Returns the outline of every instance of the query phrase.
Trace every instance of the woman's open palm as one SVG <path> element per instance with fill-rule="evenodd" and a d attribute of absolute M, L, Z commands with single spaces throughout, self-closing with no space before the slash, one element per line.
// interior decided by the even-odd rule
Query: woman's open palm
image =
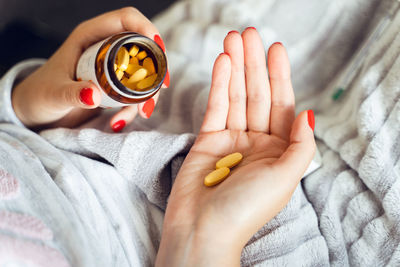
<path fill-rule="evenodd" d="M 290 77 L 290 67 L 285 48 L 279 43 L 272 45 L 268 53 L 268 62 L 269 78 L 266 66 L 265 54 L 261 39 L 255 28 L 248 28 L 241 35 L 237 32 L 230 32 L 224 40 L 224 53 L 220 54 L 215 62 L 208 105 L 203 124 L 195 143 L 182 166 L 172 189 L 166 213 L 164 227 L 174 227 L 180 225 L 184 228 L 191 224 L 193 228 L 200 229 L 202 233 L 215 233 L 211 236 L 205 235 L 208 242 L 245 244 L 255 232 L 280 211 L 287 203 L 313 157 L 315 149 L 313 130 L 313 111 L 302 111 L 295 120 L 294 111 L 294 97 Z M 241 163 L 232 169 L 227 179 L 213 187 L 207 187 L 203 184 L 205 176 L 215 169 L 215 163 L 221 158 L 233 152 L 241 152 L 244 157 Z"/>

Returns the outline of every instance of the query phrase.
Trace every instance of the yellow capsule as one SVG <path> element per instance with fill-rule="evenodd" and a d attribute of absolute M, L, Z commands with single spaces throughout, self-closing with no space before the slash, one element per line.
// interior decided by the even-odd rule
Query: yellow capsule
<path fill-rule="evenodd" d="M 131 75 L 137 71 L 137 70 L 141 68 L 141 66 L 140 65 L 130 64 L 129 64 L 127 69 L 124 71 L 128 74 Z"/>
<path fill-rule="evenodd" d="M 129 83 L 129 79 L 127 78 L 123 78 L 121 81 L 122 84 L 126 87 L 132 90 L 135 90 L 136 88 L 136 84 L 138 83 Z"/>
<path fill-rule="evenodd" d="M 157 77 L 157 74 L 152 74 L 154 75 L 151 75 L 137 83 L 136 87 L 138 90 L 142 90 L 146 88 L 151 87 L 154 83 Z"/>
<path fill-rule="evenodd" d="M 142 60 L 147 57 L 147 55 L 146 51 L 142 50 L 144 51 L 139 52 L 136 56 L 138 60 Z"/>
<path fill-rule="evenodd" d="M 130 77 L 128 82 L 131 83 L 135 83 L 140 81 L 144 79 L 147 75 L 147 70 L 144 68 L 139 68 L 136 72 L 131 75 L 131 77 Z"/>
<path fill-rule="evenodd" d="M 118 79 L 121 80 L 124 74 L 124 71 L 120 70 L 122 69 L 117 69 L 117 71 L 115 73 Z"/>
<path fill-rule="evenodd" d="M 217 169 L 225 167 L 230 168 L 234 167 L 235 166 L 240 163 L 240 162 L 243 158 L 242 154 L 238 152 L 236 152 L 228 155 L 219 160 L 216 164 L 216 167 Z"/>
<path fill-rule="evenodd" d="M 153 61 L 150 57 L 146 57 L 143 61 L 143 67 L 144 67 L 148 70 L 149 74 L 151 74 L 155 73 L 155 67 Z"/>
<path fill-rule="evenodd" d="M 130 49 L 129 51 L 129 55 L 132 57 L 135 57 L 139 51 L 139 47 L 137 45 L 133 45 Z"/>
<path fill-rule="evenodd" d="M 124 86 L 129 87 L 127 86 L 128 84 L 128 78 L 125 78 L 125 77 L 120 81 Z"/>
<path fill-rule="evenodd" d="M 135 57 L 131 57 L 129 63 L 130 64 L 135 65 L 139 65 L 139 60 Z"/>
<path fill-rule="evenodd" d="M 138 83 L 130 83 L 128 82 L 126 86 L 128 88 L 132 90 L 136 90 L 136 84 Z"/>
<path fill-rule="evenodd" d="M 121 47 L 118 52 L 117 55 L 117 66 L 120 70 L 124 71 L 127 69 L 129 62 L 129 54 L 126 48 L 125 47 Z"/>
<path fill-rule="evenodd" d="M 222 167 L 222 168 L 217 169 L 207 175 L 204 180 L 204 185 L 207 186 L 213 186 L 220 183 L 229 175 L 230 171 L 230 169 L 226 167 Z"/>

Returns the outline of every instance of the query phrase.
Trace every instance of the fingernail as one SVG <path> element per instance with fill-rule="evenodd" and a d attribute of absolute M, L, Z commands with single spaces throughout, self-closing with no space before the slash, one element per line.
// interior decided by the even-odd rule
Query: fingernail
<path fill-rule="evenodd" d="M 308 123 L 312 130 L 314 131 L 315 123 L 315 119 L 313 110 L 309 110 L 307 111 L 308 117 Z"/>
<path fill-rule="evenodd" d="M 164 52 L 165 52 L 165 46 L 163 41 L 161 37 L 159 36 L 161 35 L 156 34 L 154 37 L 154 41 L 159 45 Z"/>
<path fill-rule="evenodd" d="M 170 84 L 170 79 L 169 72 L 168 69 L 165 77 L 165 78 L 163 82 L 163 85 L 168 88 Z"/>
<path fill-rule="evenodd" d="M 219 56 L 224 55 L 230 56 L 229 53 L 225 52 L 221 53 L 220 52 Z"/>
<path fill-rule="evenodd" d="M 119 132 L 124 128 L 126 124 L 125 120 L 120 120 L 116 122 L 112 125 L 112 130 L 117 133 L 118 132 Z"/>
<path fill-rule="evenodd" d="M 155 103 L 153 99 L 151 98 L 148 100 L 147 100 L 143 106 L 143 109 L 142 109 L 144 113 L 145 113 L 147 118 L 151 118 L 150 117 L 154 109 Z"/>
<path fill-rule="evenodd" d="M 249 29 L 257 30 L 256 29 L 255 27 L 254 27 L 247 27 L 246 30 Z"/>
<path fill-rule="evenodd" d="M 89 88 L 83 88 L 80 92 L 80 98 L 81 102 L 85 104 L 86 105 L 94 105 L 93 96 L 93 89 Z"/>
<path fill-rule="evenodd" d="M 240 33 L 238 31 L 234 30 L 233 30 L 229 32 L 228 32 L 227 36 L 228 35 L 232 33 Z"/>
<path fill-rule="evenodd" d="M 284 45 L 280 42 L 275 42 L 274 44 L 283 46 Z"/>

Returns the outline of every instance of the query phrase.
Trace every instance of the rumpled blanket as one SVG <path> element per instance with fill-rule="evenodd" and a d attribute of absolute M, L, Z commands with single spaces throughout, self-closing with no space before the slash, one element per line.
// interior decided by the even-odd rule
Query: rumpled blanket
<path fill-rule="evenodd" d="M 52 129 L 37 134 L 16 125 L 0 124 L 0 264 L 29 262 L 41 266 L 153 266 L 160 239 L 163 214 L 174 178 L 200 127 L 207 100 L 213 60 L 222 50 L 222 39 L 231 29 L 242 30 L 248 26 L 255 26 L 262 35 L 266 49 L 273 41 L 281 41 L 288 49 L 298 110 L 314 109 L 316 116 L 315 132 L 323 166 L 302 180 L 286 208 L 256 233 L 243 250 L 241 266 L 400 266 L 399 244 L 400 236 L 400 212 L 396 205 L 400 202 L 400 59 L 400 12 L 396 14 L 385 30 L 362 58 L 361 64 L 354 65 L 354 57 L 377 26 L 395 7 L 397 1 L 351 1 L 341 0 L 335 1 L 191 0 L 178 2 L 154 19 L 166 43 L 171 77 L 171 88 L 163 91 L 155 111 L 150 120 L 137 119 L 121 134 L 111 134 L 107 123 L 112 110 L 77 129 Z M 341 97 L 335 101 L 330 97 L 350 73 L 354 74 Z"/>

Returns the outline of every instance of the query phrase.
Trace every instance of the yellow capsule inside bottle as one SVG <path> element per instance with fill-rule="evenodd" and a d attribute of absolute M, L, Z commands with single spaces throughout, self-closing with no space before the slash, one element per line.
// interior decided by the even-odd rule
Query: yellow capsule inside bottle
<path fill-rule="evenodd" d="M 147 70 L 144 68 L 139 68 L 136 72 L 135 71 L 129 79 L 128 82 L 131 83 L 135 83 L 140 81 L 144 79 L 147 75 Z"/>
<path fill-rule="evenodd" d="M 130 49 L 129 51 L 129 55 L 132 57 L 135 57 L 139 51 L 139 47 L 137 45 L 133 45 Z"/>
<path fill-rule="evenodd" d="M 142 50 L 144 51 L 139 52 L 136 56 L 139 60 L 142 60 L 147 57 L 147 55 L 146 51 Z"/>
<path fill-rule="evenodd" d="M 137 57 L 134 56 L 130 58 L 129 64 L 132 65 L 139 65 L 139 59 L 138 61 Z"/>
<path fill-rule="evenodd" d="M 135 72 L 141 68 L 141 66 L 140 65 L 130 64 L 129 64 L 127 69 L 125 71 L 126 74 L 127 72 L 128 76 L 129 77 L 135 73 Z"/>
<path fill-rule="evenodd" d="M 132 32 L 123 32 L 109 37 L 87 48 L 80 58 L 78 62 L 75 75 L 78 80 L 92 81 L 100 89 L 102 97 L 100 106 L 105 108 L 126 106 L 143 102 L 154 96 L 160 90 L 167 73 L 167 64 L 166 55 L 154 40 L 139 34 Z M 147 73 L 140 81 L 136 81 L 132 83 L 128 83 L 129 79 L 141 68 L 146 69 Z M 153 74 L 157 74 L 156 78 L 153 84 L 143 89 L 137 89 L 136 86 L 141 80 L 148 79 L 140 85 L 146 84 L 153 79 Z M 142 66 L 145 58 L 151 58 L 155 68 L 155 73 L 150 73 L 151 68 Z"/>
<path fill-rule="evenodd" d="M 125 71 L 128 67 L 129 61 L 129 54 L 126 48 L 125 47 L 121 47 L 119 51 L 118 51 L 116 63 L 117 64 L 117 68 L 121 70 L 121 71 Z"/>
<path fill-rule="evenodd" d="M 117 54 L 116 61 L 114 65 L 115 73 L 117 77 L 121 82 L 124 86 L 132 90 L 143 91 L 147 89 L 152 87 L 156 80 L 158 75 L 152 58 L 148 56 L 147 52 L 136 45 L 132 45 L 130 48 L 123 46 L 120 49 Z M 128 62 L 127 66 L 124 65 Z M 122 77 L 128 78 L 127 80 Z"/>
<path fill-rule="evenodd" d="M 155 80 L 156 80 L 157 76 L 157 74 L 153 74 L 151 75 L 137 83 L 136 87 L 138 90 L 142 90 L 147 88 L 153 85 Z"/>
<path fill-rule="evenodd" d="M 150 75 L 154 73 L 155 73 L 155 69 L 154 64 L 151 58 L 150 57 L 146 57 L 143 61 L 143 67 L 147 69 L 149 74 Z"/>
<path fill-rule="evenodd" d="M 121 69 L 117 69 L 116 74 L 117 78 L 120 80 L 121 80 L 124 74 L 124 73 Z"/>

